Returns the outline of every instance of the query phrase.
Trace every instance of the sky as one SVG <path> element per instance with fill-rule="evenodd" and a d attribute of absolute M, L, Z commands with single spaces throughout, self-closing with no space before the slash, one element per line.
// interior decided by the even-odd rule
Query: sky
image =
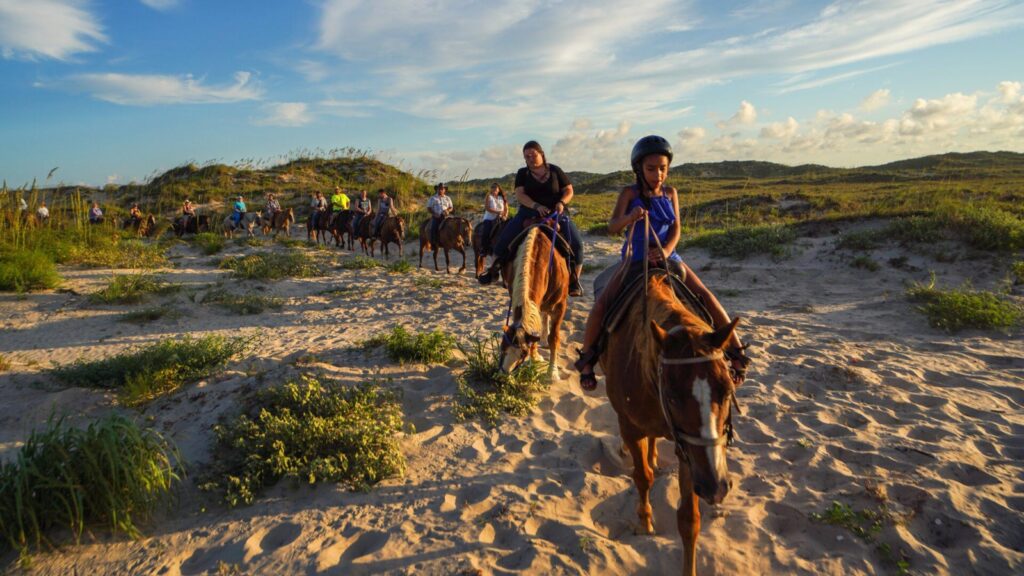
<path fill-rule="evenodd" d="M 291 2 L 268 0 L 0 0 L 0 175 L 9 186 L 143 182 L 164 170 L 187 163 L 276 164 L 298 156 L 356 148 L 409 171 L 427 171 L 436 179 L 479 178 L 504 175 L 522 166 L 521 145 L 532 138 L 541 142 L 550 161 L 569 171 L 607 172 L 628 169 L 631 144 L 646 134 L 660 134 L 674 143 L 676 162 L 750 160 L 851 167 L 951 151 L 1024 150 L 1024 0 L 878 0 L 819 2 L 796 0 L 307 0 Z"/>

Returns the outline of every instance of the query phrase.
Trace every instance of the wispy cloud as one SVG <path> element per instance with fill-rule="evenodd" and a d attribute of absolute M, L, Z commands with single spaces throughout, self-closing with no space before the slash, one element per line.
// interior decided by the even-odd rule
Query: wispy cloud
<path fill-rule="evenodd" d="M 881 66 L 849 71 L 825 77 L 806 80 L 804 74 L 797 75 L 782 83 L 782 87 L 778 89 L 777 93 L 781 95 L 793 92 L 816 88 L 840 82 L 866 74 L 886 69 L 896 65 L 897 64 L 888 64 Z"/>
<path fill-rule="evenodd" d="M 140 0 L 142 4 L 154 9 L 162 11 L 171 9 L 180 4 L 180 0 Z"/>
<path fill-rule="evenodd" d="M 860 109 L 869 112 L 885 107 L 890 101 L 890 89 L 880 89 L 875 91 L 864 99 L 860 104 Z"/>
<path fill-rule="evenodd" d="M 48 87 L 58 87 L 89 92 L 97 99 L 123 105 L 145 106 L 173 104 L 197 104 L 226 103 L 259 99 L 264 92 L 252 81 L 250 72 L 236 72 L 233 84 L 219 85 L 207 85 L 190 75 L 179 76 L 163 75 L 134 75 L 115 73 L 94 73 L 73 75 L 59 86 L 41 85 Z"/>
<path fill-rule="evenodd" d="M 254 124 L 264 126 L 297 127 L 307 125 L 314 119 L 306 103 L 298 102 L 278 102 L 265 104 L 262 108 L 265 114 L 264 117 L 254 120 Z"/>
<path fill-rule="evenodd" d="M 6 59 L 19 58 L 34 59 L 42 57 L 60 60 L 68 60 L 78 53 L 95 51 L 98 44 L 108 42 L 98 19 L 87 8 L 88 4 L 75 0 L 0 0 L 0 54 Z"/>

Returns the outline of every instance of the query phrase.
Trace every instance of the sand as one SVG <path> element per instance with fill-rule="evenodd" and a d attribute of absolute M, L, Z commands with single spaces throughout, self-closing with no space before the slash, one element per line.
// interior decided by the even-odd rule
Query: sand
<path fill-rule="evenodd" d="M 604 395 L 603 380 L 595 393 L 582 393 L 565 353 L 559 359 L 564 379 L 552 385 L 531 415 L 489 428 L 477 422 L 457 423 L 451 412 L 459 361 L 446 365 L 394 364 L 381 353 L 356 350 L 357 342 L 399 324 L 416 331 L 440 328 L 465 336 L 485 335 L 501 328 L 506 300 L 501 289 L 478 286 L 469 273 L 447 275 L 427 269 L 397 275 L 381 270 L 332 270 L 330 277 L 265 283 L 238 281 L 187 246 L 176 246 L 163 277 L 191 288 L 163 300 L 183 309 L 183 316 L 139 326 L 115 321 L 120 314 L 136 307 L 93 305 L 84 296 L 102 287 L 113 271 L 64 269 L 65 291 L 0 296 L 0 351 L 14 366 L 0 376 L 0 457 L 10 458 L 30 431 L 57 410 L 81 422 L 115 410 L 139 415 L 178 444 L 191 471 L 172 510 L 160 513 L 138 541 L 97 532 L 35 558 L 30 574 L 677 574 L 682 554 L 675 520 L 678 464 L 669 443 L 663 440 L 652 498 L 656 536 L 634 535 L 636 498 L 629 461 L 621 458 L 615 416 Z M 698 543 L 699 574 L 858 574 L 897 573 L 878 549 L 879 543 L 906 557 L 911 574 L 1008 574 L 1024 572 L 1024 341 L 1018 333 L 969 331 L 953 335 L 932 328 L 903 295 L 904 283 L 936 273 L 940 286 L 956 286 L 969 277 L 977 287 L 995 287 L 1006 264 L 962 253 L 972 264 L 944 263 L 911 251 L 892 250 L 877 273 L 858 270 L 833 248 L 837 230 L 823 230 L 818 237 L 800 239 L 791 259 L 714 260 L 698 249 L 683 255 L 733 314 L 740 315 L 755 364 L 738 395 L 745 414 L 735 420 L 740 439 L 727 451 L 735 487 L 719 508 L 701 504 L 705 520 Z M 301 373 L 313 373 L 351 384 L 379 376 L 404 392 L 403 410 L 416 430 L 401 439 L 408 466 L 406 477 L 385 481 L 367 493 L 349 492 L 332 485 L 273 488 L 249 506 L 228 510 L 194 488 L 194 479 L 209 460 L 213 424 L 236 409 L 242 390 L 282 382 Z M 82 357 L 97 358 L 174 335 L 262 333 L 259 351 L 230 365 L 226 370 L 137 411 L 120 408 L 111 392 L 57 386 L 47 369 Z M 863 542 L 846 529 L 810 520 L 836 500 L 860 509 L 886 506 L 900 522 L 882 528 L 875 543 Z M 191 299 L 219 280 L 234 292 L 256 291 L 285 299 L 283 309 L 243 317 Z M 591 298 L 572 302 L 564 327 L 571 348 L 578 346 Z M 587 238 L 591 262 L 610 265 L 618 255 L 611 239 Z M 442 278 L 442 288 L 417 288 L 414 278 Z M 884 263 L 895 255 L 908 258 L 899 269 Z M 339 286 L 350 290 L 344 296 L 318 295 Z M 226 255 L 254 250 L 230 243 Z M 18 573 L 10 553 L 0 565 Z M 405 248 L 415 264 L 416 244 Z"/>

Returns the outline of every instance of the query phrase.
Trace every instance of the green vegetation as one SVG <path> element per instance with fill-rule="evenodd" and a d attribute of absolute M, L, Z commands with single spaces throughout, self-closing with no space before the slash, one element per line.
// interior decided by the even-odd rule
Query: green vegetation
<path fill-rule="evenodd" d="M 0 464 L 0 549 L 4 545 L 20 552 L 23 564 L 28 563 L 30 551 L 49 543 L 46 533 L 54 529 L 70 530 L 77 541 L 87 526 L 105 525 L 112 531 L 138 538 L 137 521 L 147 519 L 182 474 L 176 453 L 158 433 L 144 429 L 120 415 L 111 415 L 95 422 L 84 429 L 71 427 L 61 418 L 51 418 L 42 430 L 33 431 L 13 459 Z"/>
<path fill-rule="evenodd" d="M 170 306 L 164 305 L 165 306 L 150 307 L 131 311 L 124 314 L 118 319 L 120 321 L 141 324 L 156 321 L 165 318 L 175 318 L 181 314 L 176 309 Z"/>
<path fill-rule="evenodd" d="M 435 290 L 443 287 L 447 284 L 443 279 L 433 276 L 416 276 L 413 280 L 413 284 L 415 287 L 429 290 Z"/>
<path fill-rule="evenodd" d="M 861 255 L 854 258 L 853 259 L 850 264 L 852 267 L 874 272 L 880 270 L 881 266 L 876 261 L 865 255 Z"/>
<path fill-rule="evenodd" d="M 229 338 L 217 335 L 201 337 L 168 338 L 146 347 L 133 349 L 102 360 L 87 361 L 83 359 L 53 370 L 57 380 L 69 385 L 119 389 L 122 402 L 129 406 L 136 406 L 173 391 L 186 383 L 206 377 L 224 365 L 233 357 L 251 348 L 254 343 L 254 337 L 241 337 Z"/>
<path fill-rule="evenodd" d="M 202 302 L 216 304 L 236 314 L 245 315 L 259 314 L 268 309 L 278 310 L 282 308 L 284 304 L 283 298 L 267 296 L 252 293 L 241 295 L 233 294 L 222 288 L 209 291 Z"/>
<path fill-rule="evenodd" d="M 323 274 L 319 266 L 312 262 L 305 253 L 297 250 L 290 250 L 286 252 L 262 252 L 244 256 L 225 258 L 220 264 L 220 268 L 233 270 L 236 276 L 246 279 L 273 280 L 290 277 L 302 278 L 319 276 Z"/>
<path fill-rule="evenodd" d="M 862 540 L 869 544 L 875 544 L 875 550 L 886 563 L 896 569 L 899 575 L 909 574 L 909 563 L 901 554 L 898 558 L 890 546 L 886 543 L 878 543 L 877 538 L 884 526 L 896 523 L 894 516 L 884 507 L 875 510 L 865 509 L 855 511 L 848 505 L 834 500 L 828 509 L 821 513 L 810 513 L 809 516 L 812 521 L 845 528 Z"/>
<path fill-rule="evenodd" d="M 21 252 L 7 253 L 0 252 L 0 291 L 10 291 L 23 292 L 35 290 L 55 289 L 61 282 L 61 278 L 52 259 L 42 252 L 37 250 L 29 250 Z"/>
<path fill-rule="evenodd" d="M 500 341 L 497 337 L 489 339 L 478 339 L 461 348 L 466 357 L 467 369 L 456 378 L 457 388 L 456 402 L 453 412 L 459 420 L 480 419 L 493 426 L 498 424 L 504 414 L 519 417 L 525 416 L 537 403 L 539 393 L 547 389 L 542 380 L 545 367 L 542 363 L 526 362 L 511 374 L 502 371 L 500 365 Z"/>
<path fill-rule="evenodd" d="M 759 225 L 738 227 L 726 230 L 715 230 L 706 232 L 687 242 L 687 246 L 695 246 L 708 249 L 713 257 L 727 257 L 739 259 L 758 254 L 769 254 L 775 257 L 785 257 L 788 252 L 788 246 L 796 237 L 796 231 L 791 227 L 779 225 Z"/>
<path fill-rule="evenodd" d="M 400 363 L 412 362 L 431 363 L 444 363 L 452 358 L 454 348 L 456 344 L 454 337 L 442 331 L 438 330 L 426 333 L 412 334 L 400 325 L 394 326 L 391 332 L 372 337 L 361 345 L 365 348 L 372 348 L 384 346 L 390 358 Z"/>
<path fill-rule="evenodd" d="M 408 262 L 410 261 L 403 259 L 390 263 L 386 267 L 389 273 L 396 274 L 404 274 L 410 272 L 414 267 Z"/>
<path fill-rule="evenodd" d="M 228 506 L 251 503 L 261 490 L 285 478 L 311 484 L 322 482 L 342 483 L 352 489 L 365 490 L 384 479 L 404 474 L 405 461 L 397 439 L 405 427 L 399 399 L 374 381 L 350 388 L 304 376 L 300 381 L 293 381 L 261 391 L 248 400 L 244 412 L 229 423 L 214 427 L 217 436 L 216 457 L 217 468 L 202 488 L 221 492 Z"/>
<path fill-rule="evenodd" d="M 342 269 L 355 270 L 369 269 L 373 268 L 382 267 L 383 263 L 378 260 L 362 255 L 357 255 L 352 258 L 343 261 L 340 266 Z"/>
<path fill-rule="evenodd" d="M 1024 284 L 1024 260 L 1014 262 L 1011 266 L 1010 271 L 1011 278 L 1014 284 Z"/>
<path fill-rule="evenodd" d="M 164 295 L 172 293 L 180 289 L 178 285 L 166 283 L 148 273 L 136 273 L 134 274 L 116 275 L 111 278 L 106 287 L 90 295 L 90 300 L 97 303 L 112 304 L 124 304 L 142 302 L 149 294 Z"/>
<path fill-rule="evenodd" d="M 887 239 L 887 230 L 881 229 L 876 230 L 856 231 L 848 232 L 840 236 L 836 244 L 837 249 L 865 251 L 872 250 L 881 247 Z"/>
<path fill-rule="evenodd" d="M 1007 329 L 1024 325 L 1024 309 L 992 292 L 972 290 L 968 285 L 958 289 L 943 290 L 935 287 L 935 279 L 934 274 L 928 284 L 915 283 L 907 291 L 907 296 L 913 301 L 923 303 L 919 308 L 928 318 L 931 326 L 953 332 L 967 328 L 990 329 Z"/>
<path fill-rule="evenodd" d="M 226 241 L 222 235 L 211 232 L 201 232 L 193 237 L 193 243 L 202 250 L 205 255 L 213 255 L 223 250 Z"/>
<path fill-rule="evenodd" d="M 991 204 L 956 204 L 948 203 L 939 208 L 939 215 L 948 226 L 958 232 L 969 245 L 984 250 L 1013 252 L 1024 249 L 1024 220 L 1019 216 L 1007 210 Z"/>

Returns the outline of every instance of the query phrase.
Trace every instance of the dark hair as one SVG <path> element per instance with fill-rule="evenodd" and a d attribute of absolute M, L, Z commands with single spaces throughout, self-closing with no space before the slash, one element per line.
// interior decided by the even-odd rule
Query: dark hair
<path fill-rule="evenodd" d="M 496 182 L 491 184 L 490 188 L 497 188 L 499 196 L 501 196 L 506 203 L 507 203 L 507 199 L 504 191 L 499 183 Z"/>
<path fill-rule="evenodd" d="M 525 154 L 526 149 L 532 149 L 540 153 L 544 161 L 545 168 L 547 165 L 547 161 L 546 154 L 540 144 L 536 140 L 531 140 L 524 144 L 522 150 Z"/>

